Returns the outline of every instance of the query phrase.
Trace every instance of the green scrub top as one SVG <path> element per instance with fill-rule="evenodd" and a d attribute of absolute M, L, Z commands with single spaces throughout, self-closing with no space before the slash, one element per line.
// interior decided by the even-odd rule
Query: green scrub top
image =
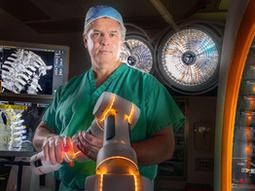
<path fill-rule="evenodd" d="M 140 116 L 135 126 L 131 132 L 131 142 L 135 142 L 145 140 L 151 137 L 154 133 L 158 132 L 161 128 L 171 127 L 175 132 L 177 128 L 181 126 L 184 120 L 184 116 L 164 86 L 159 83 L 151 74 L 144 73 L 125 64 L 121 64 L 121 66 L 114 71 L 103 84 L 97 88 L 92 68 L 83 74 L 70 80 L 67 84 L 59 88 L 56 93 L 53 101 L 46 111 L 43 117 L 43 121 L 50 128 L 54 130 L 56 134 L 63 136 L 72 136 L 79 131 L 86 130 L 90 125 L 94 118 L 92 112 L 95 104 L 102 93 L 106 91 L 114 93 L 132 102 L 140 108 Z M 82 163 L 75 162 L 74 166 L 70 167 L 66 164 L 59 170 L 58 174 L 62 184 L 71 189 L 83 189 L 86 177 L 95 174 L 96 162 L 89 160 Z M 157 171 L 157 165 L 151 165 L 147 166 L 139 166 L 140 174 L 152 180 L 156 177 Z"/>

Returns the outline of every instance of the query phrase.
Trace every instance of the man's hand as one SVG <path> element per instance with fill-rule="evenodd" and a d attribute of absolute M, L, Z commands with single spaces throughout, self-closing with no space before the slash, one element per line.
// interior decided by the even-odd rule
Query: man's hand
<path fill-rule="evenodd" d="M 53 135 L 55 136 L 51 136 L 47 138 L 46 137 L 43 143 L 42 150 L 43 151 L 45 160 L 49 162 L 54 165 L 58 163 L 62 163 L 64 159 L 63 149 L 64 147 L 64 139 L 66 138 L 62 137 L 58 136 L 59 135 Z"/>
<path fill-rule="evenodd" d="M 34 147 L 38 152 L 43 151 L 44 156 L 45 160 L 51 163 L 51 164 L 62 163 L 64 158 L 62 150 L 63 150 L 63 143 L 64 137 L 61 137 L 55 134 L 55 133 L 52 129 L 48 128 L 46 124 L 43 122 L 41 122 L 36 129 L 33 140 L 33 145 Z"/>
<path fill-rule="evenodd" d="M 73 137 L 74 142 L 81 151 L 88 157 L 92 160 L 96 161 L 98 152 L 102 147 L 103 145 L 103 140 L 94 136 L 87 132 L 83 131 L 78 133 Z"/>

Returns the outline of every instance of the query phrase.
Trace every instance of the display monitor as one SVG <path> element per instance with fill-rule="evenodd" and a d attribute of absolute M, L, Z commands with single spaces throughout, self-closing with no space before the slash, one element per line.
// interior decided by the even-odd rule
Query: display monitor
<path fill-rule="evenodd" d="M 49 104 L 45 103 L 20 102 L 7 101 L 0 101 L 0 151 L 28 151 L 33 152 L 32 141 L 32 137 L 34 133 L 37 126 L 41 120 L 43 114 Z"/>
<path fill-rule="evenodd" d="M 0 76 L 1 82 L 1 90 L 2 95 L 35 95 L 40 97 L 51 96 L 53 95 L 55 90 L 67 80 L 68 74 L 69 52 L 69 48 L 65 46 L 61 46 L 41 44 L 16 43 L 12 42 L 0 42 L 0 66 L 1 72 Z"/>

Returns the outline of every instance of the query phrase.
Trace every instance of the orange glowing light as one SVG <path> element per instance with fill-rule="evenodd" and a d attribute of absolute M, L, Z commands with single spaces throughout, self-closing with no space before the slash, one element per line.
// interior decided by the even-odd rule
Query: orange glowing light
<path fill-rule="evenodd" d="M 249 134 L 249 129 L 245 129 L 246 136 L 250 135 Z"/>
<path fill-rule="evenodd" d="M 104 174 L 100 174 L 99 177 L 100 175 L 99 184 L 99 191 L 103 191 L 103 178 Z"/>
<path fill-rule="evenodd" d="M 65 162 L 69 162 L 69 164 L 72 168 L 74 165 L 73 161 L 78 157 L 78 156 L 81 152 L 80 150 L 76 151 L 78 149 L 74 146 L 73 141 L 71 138 L 67 138 L 67 141 L 65 146 L 63 146 L 63 158 L 67 161 Z"/>
<path fill-rule="evenodd" d="M 132 124 L 132 122 L 135 112 L 135 108 L 134 104 L 132 104 L 131 109 L 129 115 L 125 114 L 124 116 L 124 120 L 127 120 L 129 124 Z"/>
<path fill-rule="evenodd" d="M 76 151 L 78 152 L 74 153 L 74 155 L 73 155 L 75 159 L 81 152 L 82 151 Z"/>
<path fill-rule="evenodd" d="M 119 159 L 123 159 L 128 161 L 131 162 L 132 165 L 128 167 L 126 173 L 131 176 L 133 177 L 134 181 L 134 191 L 140 191 L 141 189 L 141 182 L 140 175 L 137 164 L 135 162 L 128 158 L 121 156 L 115 156 L 107 158 L 106 159 L 100 162 L 97 166 L 98 167 L 102 164 L 108 161 L 109 160 Z M 109 173 L 108 170 L 109 169 L 103 168 L 97 168 L 96 174 L 98 175 L 99 179 L 98 185 L 99 191 L 102 191 L 103 189 L 103 177 L 104 175 Z M 132 168 L 133 164 L 134 165 L 136 169 Z"/>
<path fill-rule="evenodd" d="M 107 174 L 107 171 L 104 169 L 99 169 L 101 170 L 97 170 L 96 173 L 98 175 L 102 175 Z"/>
<path fill-rule="evenodd" d="M 252 91 L 255 92 L 255 86 L 253 84 L 252 89 Z"/>
<path fill-rule="evenodd" d="M 249 112 L 247 118 L 247 122 L 246 126 L 249 127 L 251 123 L 252 118 L 252 114 L 253 113 Z"/>
<path fill-rule="evenodd" d="M 248 154 L 251 154 L 252 150 L 251 146 L 249 145 L 248 144 L 245 148 L 245 152 Z"/>
<path fill-rule="evenodd" d="M 139 173 L 138 167 L 136 163 L 132 160 L 128 158 L 121 156 L 111 156 L 113 157 L 109 157 L 101 161 L 97 166 L 97 167 L 101 166 L 101 165 L 109 160 L 121 159 L 129 161 L 135 168 L 137 170 L 133 170 L 133 168 L 129 168 L 128 172 L 130 173 L 128 174 L 134 174 L 138 175 Z M 97 168 L 96 174 L 105 174 L 107 173 L 107 169 L 101 170 L 103 169 L 98 170 Z"/>
<path fill-rule="evenodd" d="M 140 181 L 137 180 L 141 180 L 139 179 L 141 178 L 136 175 L 132 175 L 134 179 L 135 187 L 135 191 L 140 191 L 141 189 L 141 185 Z"/>
<path fill-rule="evenodd" d="M 252 152 L 251 136 L 251 130 L 249 126 L 247 126 L 245 130 L 246 134 L 247 145 L 246 146 L 245 150 L 247 154 L 246 160 L 247 160 L 246 164 L 246 168 L 249 169 L 251 168 L 251 155 L 250 155 Z M 250 119 L 249 123 L 250 125 L 251 118 L 251 116 L 248 117 L 250 117 L 249 119 Z"/>
<path fill-rule="evenodd" d="M 251 141 L 251 131 L 249 125 L 248 128 L 247 126 L 245 130 L 247 143 L 250 143 Z"/>
<path fill-rule="evenodd" d="M 255 101 L 254 100 L 250 100 L 250 106 L 251 110 L 254 110 L 255 108 Z"/>
<path fill-rule="evenodd" d="M 133 171 L 129 171 L 129 173 L 132 177 L 133 175 L 135 187 L 135 191 L 140 191 L 141 189 L 141 181 L 139 171 L 137 172 L 139 173 L 134 173 Z"/>
<path fill-rule="evenodd" d="M 249 126 L 247 126 L 245 130 L 247 143 L 247 147 L 248 147 L 248 143 L 250 146 L 249 142 L 250 144 L 251 135 L 251 131 Z M 248 150 L 249 150 L 249 149 L 248 148 Z"/>
<path fill-rule="evenodd" d="M 98 120 L 101 122 L 103 122 L 107 115 L 109 114 L 116 115 L 117 112 L 116 111 L 114 108 L 112 108 L 115 101 L 116 97 L 117 96 L 113 95 L 110 103 L 106 108 L 102 114 L 101 117 L 97 117 L 97 121 Z"/>
<path fill-rule="evenodd" d="M 97 120 L 95 120 L 98 127 L 103 131 L 103 127 L 101 123 L 99 122 L 98 118 L 94 118 Z"/>

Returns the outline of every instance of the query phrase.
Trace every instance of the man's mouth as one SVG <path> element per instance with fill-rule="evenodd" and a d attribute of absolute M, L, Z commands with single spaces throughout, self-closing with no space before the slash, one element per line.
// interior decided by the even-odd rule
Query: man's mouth
<path fill-rule="evenodd" d="M 105 50 L 100 50 L 99 52 L 104 54 L 108 54 L 112 52 L 113 51 Z"/>

